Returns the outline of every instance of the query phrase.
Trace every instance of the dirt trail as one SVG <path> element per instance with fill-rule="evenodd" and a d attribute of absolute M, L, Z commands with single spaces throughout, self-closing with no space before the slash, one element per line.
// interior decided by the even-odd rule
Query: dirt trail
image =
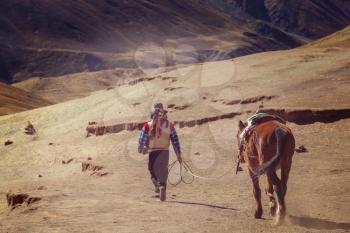
<path fill-rule="evenodd" d="M 273 220 L 268 215 L 267 197 L 263 195 L 265 220 L 253 220 L 254 201 L 251 192 L 251 183 L 245 170 L 237 175 L 229 174 L 221 179 L 212 181 L 196 179 L 191 185 L 181 184 L 175 187 L 169 186 L 167 202 L 161 203 L 152 197 L 153 193 L 146 166 L 146 157 L 137 154 L 135 145 L 139 132 L 126 132 L 102 137 L 70 140 L 61 142 L 58 138 L 55 146 L 41 145 L 36 153 L 46 153 L 46 159 L 37 158 L 29 163 L 3 163 L 10 157 L 25 162 L 32 156 L 31 152 L 25 154 L 23 146 L 20 151 L 8 149 L 2 158 L 1 169 L 3 177 L 0 192 L 4 194 L 8 189 L 25 191 L 43 199 L 39 202 L 34 204 L 29 208 L 17 208 L 10 212 L 4 202 L 0 202 L 1 230 L 7 232 L 184 232 L 345 232 L 350 230 L 349 211 L 349 171 L 345 170 L 350 166 L 348 157 L 342 153 L 350 149 L 350 142 L 339 143 L 338 139 L 350 137 L 350 120 L 341 120 L 331 124 L 317 123 L 303 126 L 290 124 L 297 139 L 297 145 L 304 144 L 310 152 L 295 155 L 288 189 L 287 200 L 288 216 L 286 224 L 277 228 L 272 226 Z M 189 161 L 195 172 L 201 175 L 211 177 L 220 175 L 233 168 L 232 153 L 235 149 L 235 139 L 231 133 L 237 129 L 225 125 L 235 126 L 238 121 L 231 119 L 220 120 L 193 128 L 185 128 L 179 131 L 183 146 L 185 159 Z M 81 162 L 86 160 L 88 156 L 92 156 L 92 162 L 114 173 L 103 177 L 87 175 L 81 171 Z M 62 165 L 59 160 L 74 157 L 71 163 Z M 40 179 L 32 177 L 40 171 L 44 177 Z M 176 179 L 176 174 L 172 173 L 169 178 Z M 43 185 L 45 190 L 36 190 Z M 171 152 L 171 162 L 175 157 Z"/>

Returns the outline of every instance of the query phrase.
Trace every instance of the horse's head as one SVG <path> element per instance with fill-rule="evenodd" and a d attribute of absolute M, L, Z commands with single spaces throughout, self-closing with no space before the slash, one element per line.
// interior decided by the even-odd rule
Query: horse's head
<path fill-rule="evenodd" d="M 243 131 L 246 127 L 247 125 L 240 120 L 238 123 L 238 129 L 237 136 L 236 134 L 237 139 L 239 154 L 240 158 L 242 156 L 243 148 L 241 140 L 242 141 L 241 135 Z"/>

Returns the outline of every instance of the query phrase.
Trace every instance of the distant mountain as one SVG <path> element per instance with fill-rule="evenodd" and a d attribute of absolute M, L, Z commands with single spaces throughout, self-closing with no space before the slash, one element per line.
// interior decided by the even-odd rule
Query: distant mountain
<path fill-rule="evenodd" d="M 350 26 L 349 26 L 344 29 L 337 32 L 321 39 L 315 41 L 306 45 L 305 46 L 305 47 L 314 48 L 326 48 L 335 47 L 349 49 L 350 47 Z M 349 68 L 350 66 L 350 59 L 349 61 Z"/>
<path fill-rule="evenodd" d="M 298 34 L 311 39 L 315 39 L 323 37 L 341 29 L 350 24 L 350 1 L 346 0 L 204 0 L 208 3 L 218 9 L 232 15 L 245 14 L 250 16 L 255 19 L 271 23 L 272 25 L 289 32 Z"/>
<path fill-rule="evenodd" d="M 264 51 L 286 49 L 302 45 L 303 41 L 291 34 L 285 33 L 266 24 L 258 24 L 249 22 L 238 14 L 229 15 L 199 0 L 165 0 L 161 1 L 151 0 L 76 0 L 72 1 L 52 0 L 38 0 L 34 1 L 22 0 L 1 0 L 0 8 L 0 81 L 9 83 L 16 82 L 33 77 L 48 77 L 86 71 L 94 71 L 117 67 L 137 67 L 134 57 L 136 51 L 146 42 L 154 42 L 166 56 L 165 65 L 180 63 L 194 63 L 209 60 L 219 60 Z M 146 59 L 150 66 L 155 66 L 153 59 Z"/>

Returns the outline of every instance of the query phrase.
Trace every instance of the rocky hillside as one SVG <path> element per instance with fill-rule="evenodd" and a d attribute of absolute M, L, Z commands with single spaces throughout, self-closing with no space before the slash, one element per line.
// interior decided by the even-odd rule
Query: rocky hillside
<path fill-rule="evenodd" d="M 157 76 L 143 75 L 140 71 L 133 69 L 116 69 L 93 72 L 84 72 L 52 78 L 34 78 L 13 84 L 16 87 L 37 95 L 50 101 L 57 102 L 61 102 L 87 96 L 93 92 L 99 90 L 110 90 L 117 86 L 123 85 L 128 83 L 133 84 L 139 81 L 151 79 Z M 350 26 L 343 30 L 335 33 L 329 36 L 299 48 L 301 52 L 305 48 L 318 48 L 310 52 L 316 54 L 310 54 L 300 55 L 300 58 L 296 59 L 291 62 L 287 62 L 286 58 L 282 55 L 277 59 L 271 61 L 271 65 L 266 59 L 267 54 L 265 53 L 258 57 L 257 61 L 266 61 L 262 64 L 258 64 L 257 66 L 273 68 L 274 72 L 264 75 L 253 66 L 246 69 L 252 71 L 248 73 L 254 75 L 258 78 L 269 79 L 270 75 L 278 75 L 290 77 L 293 74 L 289 71 L 298 64 L 311 65 L 310 61 L 317 62 L 319 54 L 324 50 L 333 50 L 336 52 L 348 48 L 350 44 Z M 348 72 L 346 60 L 342 60 L 339 64 L 327 65 L 330 72 L 336 72 L 338 76 L 346 76 L 346 72 Z M 182 71 L 182 65 L 177 66 L 172 66 L 166 69 L 174 71 L 175 76 L 182 76 L 192 72 Z M 223 69 L 228 71 L 232 71 L 232 67 L 229 66 L 220 68 L 216 71 L 214 70 L 212 74 L 205 76 L 214 82 L 219 70 Z M 317 72 L 326 64 L 316 64 L 321 67 L 309 67 L 314 70 L 313 74 Z M 248 85 L 245 90 L 246 93 L 253 88 Z M 192 68 L 188 70 L 198 71 L 202 68 Z M 294 72 L 303 70 L 299 66 Z M 328 62 L 328 57 L 324 56 L 325 61 Z M 297 88 L 304 89 L 302 85 Z M 196 67 L 202 67 L 199 63 Z M 327 74 L 320 74 L 326 76 L 327 78 Z M 293 92 L 296 93 L 295 89 Z"/>
<path fill-rule="evenodd" d="M 15 82 L 27 79 L 31 77 L 49 77 L 85 71 L 94 71 L 116 67 L 137 67 L 138 65 L 134 58 L 136 53 L 155 49 L 158 56 L 165 56 L 161 60 L 162 65 L 202 62 L 208 60 L 218 60 L 257 52 L 292 48 L 304 43 L 298 39 L 279 31 L 259 30 L 244 19 L 234 16 L 227 15 L 208 5 L 196 0 L 189 1 L 181 0 L 170 1 L 140 0 L 125 1 L 117 0 L 81 0 L 71 1 L 53 0 L 49 1 L 41 0 L 34 1 L 20 0 L 5 0 L 0 2 L 0 81 L 7 82 Z M 148 42 L 156 43 L 156 46 L 144 44 Z M 152 67 L 160 64 L 145 64 Z"/>
<path fill-rule="evenodd" d="M 342 0 L 207 0 L 208 3 L 220 10 L 233 15 L 241 14 L 250 16 L 254 19 L 265 21 L 281 29 L 312 39 L 320 38 L 341 29 L 350 24 L 350 1 Z"/>

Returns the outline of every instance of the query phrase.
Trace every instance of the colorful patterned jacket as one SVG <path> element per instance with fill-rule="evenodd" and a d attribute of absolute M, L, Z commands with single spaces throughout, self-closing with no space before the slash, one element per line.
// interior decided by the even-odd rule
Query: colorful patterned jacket
<path fill-rule="evenodd" d="M 145 123 L 141 131 L 140 137 L 138 143 L 138 148 L 140 153 L 142 152 L 144 148 L 147 148 L 149 152 L 151 151 L 164 150 L 168 150 L 170 145 L 170 141 L 171 141 L 173 148 L 177 157 L 181 156 L 181 149 L 179 139 L 175 128 L 173 123 L 169 122 L 164 122 L 163 126 L 162 127 L 162 132 L 159 136 L 157 131 L 155 136 L 151 136 L 150 130 L 152 127 L 152 121 L 150 122 Z"/>

